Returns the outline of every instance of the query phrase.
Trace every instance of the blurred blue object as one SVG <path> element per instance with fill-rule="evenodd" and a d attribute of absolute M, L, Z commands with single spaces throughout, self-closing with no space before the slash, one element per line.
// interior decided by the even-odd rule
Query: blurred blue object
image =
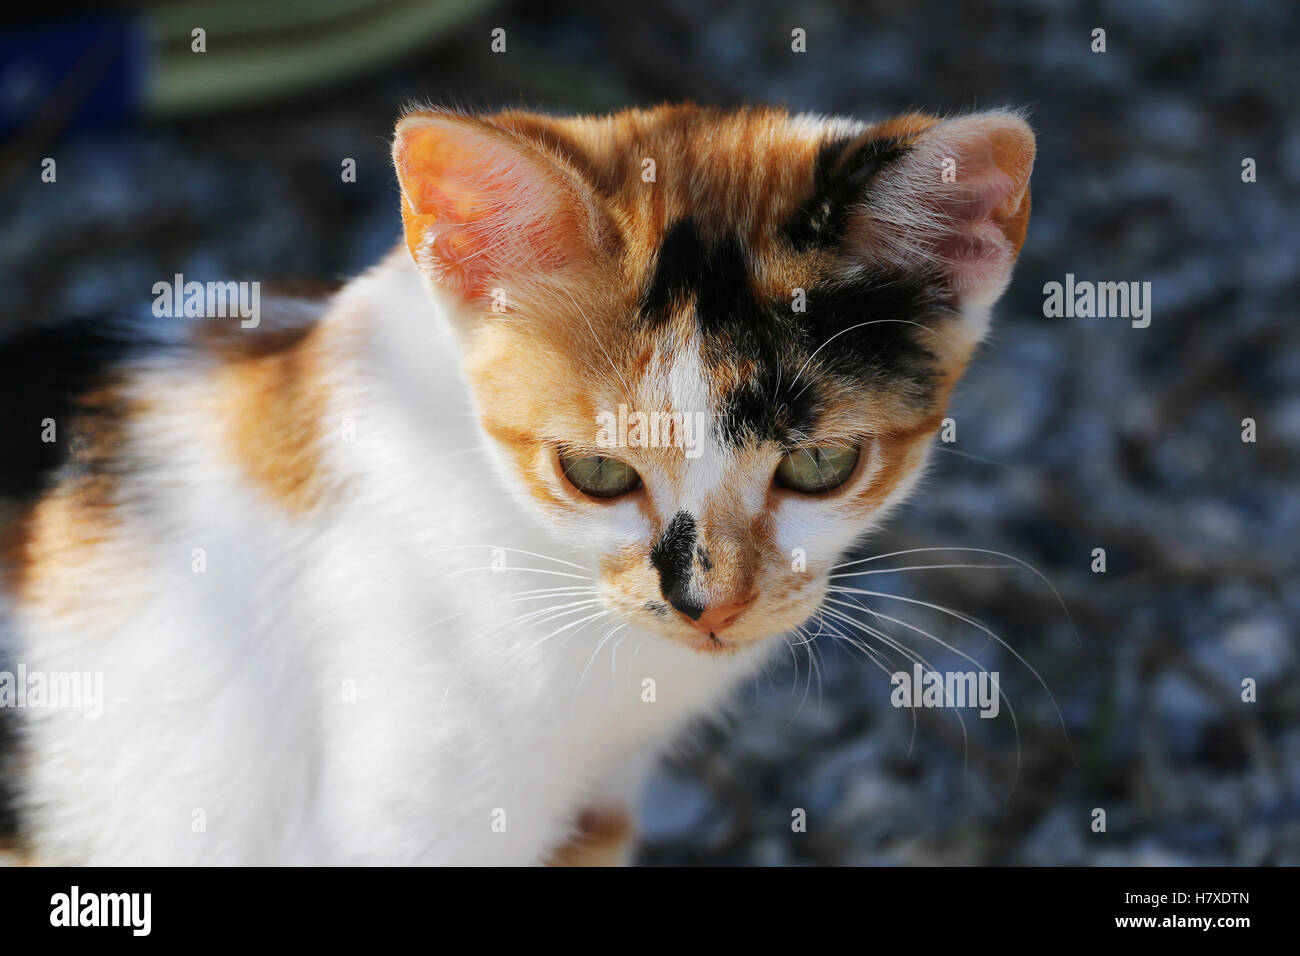
<path fill-rule="evenodd" d="M 66 129 L 116 126 L 132 119 L 139 113 L 144 86 L 147 39 L 141 21 L 129 16 L 97 14 L 74 19 L 8 27 L 0 37 L 0 135 L 9 138 L 29 127 L 47 127 L 52 134 Z"/>

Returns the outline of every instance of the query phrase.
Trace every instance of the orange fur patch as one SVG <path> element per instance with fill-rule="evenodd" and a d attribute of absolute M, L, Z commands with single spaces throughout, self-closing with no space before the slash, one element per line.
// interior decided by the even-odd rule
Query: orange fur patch
<path fill-rule="evenodd" d="M 546 859 L 546 865 L 558 867 L 597 866 L 618 866 L 624 863 L 634 838 L 634 830 L 630 814 L 622 807 L 583 808 L 575 820 L 575 833 Z"/>
<path fill-rule="evenodd" d="M 315 376 L 314 357 L 296 348 L 289 352 L 238 361 L 222 368 L 218 374 L 226 401 L 219 414 L 228 423 L 229 451 L 256 483 L 280 504 L 295 512 L 309 511 L 320 499 L 319 445 L 323 396 L 314 387 Z"/>
<path fill-rule="evenodd" d="M 329 370 L 336 357 L 354 344 L 331 341 L 344 333 L 317 323 L 323 304 L 313 309 L 278 309 L 273 300 L 256 329 L 247 330 L 219 322 L 199 327 L 194 340 L 218 361 L 214 371 L 218 394 L 216 416 L 226 437 L 228 453 L 270 498 L 292 513 L 306 513 L 319 506 L 325 493 L 321 456 Z"/>
<path fill-rule="evenodd" d="M 73 614 L 81 610 L 86 596 L 81 589 L 95 578 L 90 572 L 98 560 L 100 549 L 109 543 L 117 527 L 117 519 L 109 497 L 111 482 L 104 478 L 94 478 L 62 487 L 36 503 L 27 518 L 13 586 L 20 599 L 55 614 Z"/>

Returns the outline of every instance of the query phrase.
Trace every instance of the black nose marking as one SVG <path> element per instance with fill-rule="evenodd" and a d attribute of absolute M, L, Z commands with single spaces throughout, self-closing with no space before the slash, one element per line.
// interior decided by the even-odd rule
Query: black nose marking
<path fill-rule="evenodd" d="M 651 551 L 650 561 L 659 573 L 662 593 L 673 607 L 692 619 L 697 619 L 704 612 L 704 607 L 694 602 L 689 596 L 690 573 L 695 554 L 696 526 L 693 518 L 687 512 L 677 512 L 669 522 L 660 538 Z"/>

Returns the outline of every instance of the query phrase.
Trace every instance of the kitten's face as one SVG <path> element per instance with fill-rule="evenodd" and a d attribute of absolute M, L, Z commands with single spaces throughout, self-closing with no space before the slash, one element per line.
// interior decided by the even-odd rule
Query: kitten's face
<path fill-rule="evenodd" d="M 516 113 L 477 119 L 418 113 L 401 122 L 395 147 L 409 248 L 455 315 L 483 426 L 497 448 L 504 476 L 558 533 L 587 550 L 605 603 L 623 618 L 704 652 L 728 652 L 795 627 L 815 613 L 843 551 L 912 487 L 956 382 L 1007 279 L 1027 223 L 1033 137 L 1020 119 L 1000 112 L 944 122 L 914 115 L 873 127 L 764 110 L 728 113 L 676 107 L 596 119 L 557 120 Z"/>

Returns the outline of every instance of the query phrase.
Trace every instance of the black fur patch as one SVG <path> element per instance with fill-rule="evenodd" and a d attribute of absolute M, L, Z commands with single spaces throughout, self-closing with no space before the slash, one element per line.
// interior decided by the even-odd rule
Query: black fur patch
<path fill-rule="evenodd" d="M 943 281 L 936 275 L 923 271 L 908 273 L 884 270 L 867 272 L 850 281 L 835 283 L 809 291 L 805 325 L 812 331 L 816 363 L 828 372 L 874 387 L 902 384 L 916 385 L 919 391 L 927 391 L 932 381 L 933 335 L 925 331 L 941 324 L 943 318 L 956 314 L 956 306 Z"/>
<path fill-rule="evenodd" d="M 659 246 L 651 276 L 641 296 L 640 311 L 643 320 L 652 326 L 661 325 L 669 319 L 673 308 L 703 293 L 717 299 L 737 292 L 748 281 L 743 256 L 738 258 L 733 239 L 725 239 L 721 242 L 707 242 L 702 238 L 692 217 L 686 216 L 668 228 Z"/>
<path fill-rule="evenodd" d="M 775 393 L 782 356 L 798 332 L 797 324 L 754 295 L 746 254 L 738 237 L 733 232 L 705 240 L 691 217 L 684 217 L 667 230 L 641 301 L 641 320 L 654 327 L 667 322 L 674 308 L 692 305 L 702 340 L 706 368 L 720 368 L 740 362 L 751 362 L 760 373 L 725 400 L 720 429 L 726 440 L 739 442 L 750 436 L 778 439 L 789 433 L 811 429 L 814 392 L 801 402 Z"/>
<path fill-rule="evenodd" d="M 23 499 L 40 495 L 52 485 L 56 474 L 67 460 L 74 436 L 73 420 L 85 412 L 80 399 L 90 391 L 108 382 L 117 363 L 141 346 L 118 328 L 110 317 L 94 316 L 23 331 L 0 341 L 0 497 Z M 42 441 L 46 418 L 54 420 L 56 441 Z"/>
<path fill-rule="evenodd" d="M 782 235 L 799 251 L 837 245 L 843 238 L 849 210 L 854 204 L 863 200 L 875 176 L 908 152 L 898 139 L 891 137 L 862 140 L 858 137 L 845 137 L 825 142 L 819 150 L 815 166 L 813 191 L 782 229 Z"/>
<path fill-rule="evenodd" d="M 704 607 L 693 602 L 688 595 L 691 571 L 695 554 L 696 524 L 691 515 L 685 512 L 678 512 L 668 523 L 663 533 L 651 551 L 650 562 L 659 573 L 662 593 L 672 606 L 692 619 L 696 619 L 704 612 Z"/>
<path fill-rule="evenodd" d="M 706 369 L 745 368 L 745 380 L 723 399 L 719 429 L 724 440 L 738 444 L 749 440 L 789 442 L 811 434 L 817 422 L 820 402 L 828 376 L 849 387 L 905 387 L 920 401 L 927 401 L 932 383 L 932 356 L 923 329 L 954 309 L 941 279 L 924 269 L 913 273 L 870 271 L 807 291 L 807 311 L 795 313 L 790 300 L 763 301 L 755 293 L 745 249 L 733 232 L 705 239 L 689 216 L 668 229 L 641 299 L 641 319 L 653 327 L 666 323 L 674 309 L 693 305 Z"/>
<path fill-rule="evenodd" d="M 661 618 L 668 616 L 668 605 L 659 601 L 647 601 L 643 605 L 644 609 L 652 613 Z"/>

